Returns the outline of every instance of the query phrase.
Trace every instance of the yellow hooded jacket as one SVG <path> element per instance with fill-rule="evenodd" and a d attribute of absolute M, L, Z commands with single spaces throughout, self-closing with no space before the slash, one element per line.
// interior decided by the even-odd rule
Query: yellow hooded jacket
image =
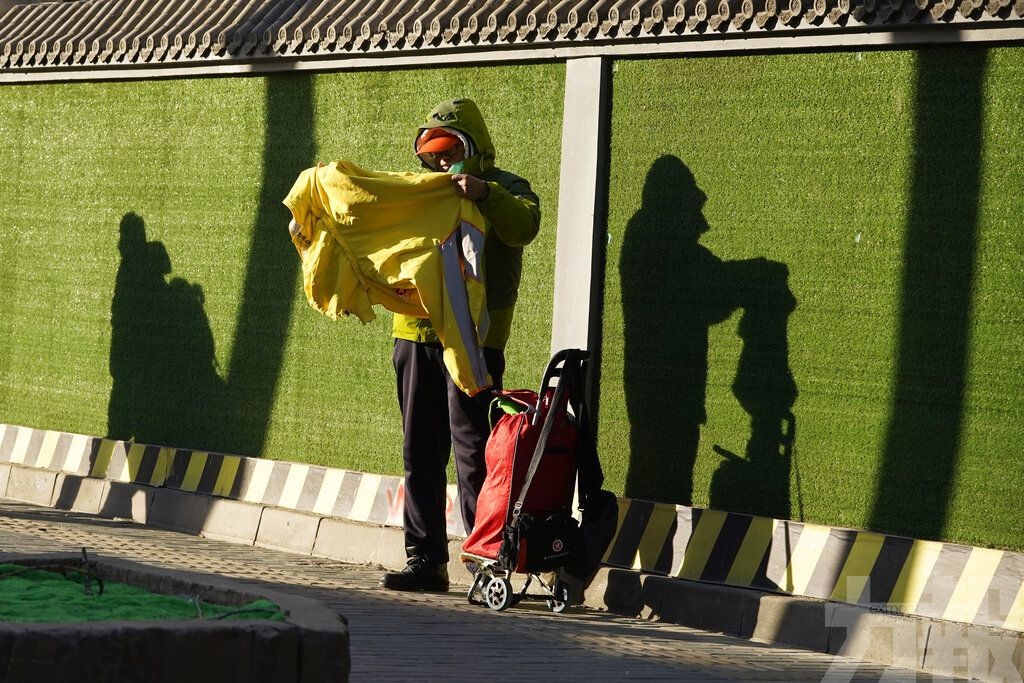
<path fill-rule="evenodd" d="M 441 173 L 391 173 L 368 171 L 346 161 L 337 161 L 305 170 L 299 176 L 283 203 L 291 210 L 290 236 L 302 259 L 303 285 L 309 305 L 333 319 L 353 313 L 364 323 L 374 319 L 373 303 L 401 315 L 429 319 L 444 349 L 444 362 L 456 385 L 472 396 L 491 385 L 480 343 L 487 335 L 489 324 L 483 275 L 483 254 L 485 221 L 473 202 L 456 196 L 449 175 Z"/>
<path fill-rule="evenodd" d="M 454 132 L 470 142 L 467 146 L 468 157 L 462 162 L 462 172 L 474 176 L 487 183 L 490 191 L 485 199 L 475 204 L 486 220 L 485 260 L 487 301 L 490 319 L 489 331 L 482 343 L 486 347 L 504 349 L 509 339 L 523 266 L 523 248 L 533 240 L 538 233 L 540 224 L 540 201 L 527 180 L 495 166 L 495 149 L 481 111 L 471 99 L 459 98 L 439 104 L 427 117 L 417 132 L 416 140 L 428 130 L 442 127 Z M 399 315 L 394 315 L 393 336 L 410 341 L 430 343 L 439 340 L 427 319 Z M 435 170 L 426 159 L 420 157 L 426 169 Z"/>

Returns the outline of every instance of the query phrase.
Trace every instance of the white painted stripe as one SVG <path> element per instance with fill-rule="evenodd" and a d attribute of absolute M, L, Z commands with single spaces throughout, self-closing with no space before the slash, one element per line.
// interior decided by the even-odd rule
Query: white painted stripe
<path fill-rule="evenodd" d="M 450 506 L 446 516 L 447 531 L 449 535 L 466 537 L 467 535 L 462 518 L 456 485 L 448 485 L 447 490 L 448 499 Z M 386 524 L 396 526 L 403 526 L 404 504 L 400 506 L 392 504 L 389 509 Z M 400 477 L 396 477 L 396 486 L 404 486 L 404 480 Z"/>
<path fill-rule="evenodd" d="M 790 581 L 789 585 L 785 587 L 787 591 L 797 595 L 805 594 L 814 570 L 817 565 L 830 534 L 830 528 L 811 524 L 806 524 L 802 530 L 792 555 L 787 571 L 787 577 Z"/>
<path fill-rule="evenodd" d="M 134 474 L 138 472 L 146 447 L 146 445 L 137 443 L 125 443 L 128 447 L 124 460 L 123 466 L 116 480 L 123 482 L 131 482 Z"/>
<path fill-rule="evenodd" d="M 36 467 L 43 468 L 49 468 L 53 459 L 61 432 L 50 431 L 46 431 L 36 463 Z"/>
<path fill-rule="evenodd" d="M 1004 629 L 1019 631 L 1024 631 L 1024 585 L 1022 585 L 1019 590 L 1008 612 L 1008 616 L 1003 625 Z"/>
<path fill-rule="evenodd" d="M 374 503 L 380 490 L 381 476 L 373 474 L 363 474 L 361 480 L 349 517 L 351 519 L 359 521 L 368 521 L 370 517 Z"/>
<path fill-rule="evenodd" d="M 448 484 L 446 490 L 448 499 L 451 503 L 451 507 L 455 514 L 461 519 L 461 513 L 459 512 L 461 509 L 459 497 L 458 486 L 454 484 Z M 401 477 L 396 477 L 396 485 L 404 485 L 404 479 Z"/>
<path fill-rule="evenodd" d="M 332 513 L 338 498 L 345 475 L 345 471 L 338 469 L 328 469 L 325 474 L 313 511 L 319 514 L 329 515 Z"/>
<path fill-rule="evenodd" d="M 107 478 L 113 481 L 126 482 L 130 482 L 130 465 L 128 456 L 136 445 L 130 442 L 125 442 L 122 447 L 124 454 L 123 462 L 120 468 L 115 472 L 112 468 L 108 467 Z M 115 445 L 115 450 L 111 458 L 112 463 L 117 451 Z"/>
<path fill-rule="evenodd" d="M 242 498 L 246 501 L 251 502 L 261 503 L 267 488 L 275 461 L 260 459 L 255 462 L 250 478 L 249 484 L 245 493 Z"/>
<path fill-rule="evenodd" d="M 288 475 L 278 505 L 285 508 L 293 509 L 297 508 L 298 504 L 309 469 L 308 465 L 295 463 L 291 463 L 288 470 Z"/>
<path fill-rule="evenodd" d="M 88 447 L 89 437 L 82 435 L 74 434 L 72 439 L 66 459 L 63 467 L 63 471 L 73 473 L 81 473 L 82 464 Z"/>
<path fill-rule="evenodd" d="M 914 540 L 887 605 L 891 608 L 907 613 L 915 613 L 924 593 L 924 589 L 942 551 L 944 543 L 939 542 L 920 540 Z"/>
<path fill-rule="evenodd" d="M 141 445 L 132 443 L 127 445 L 128 446 L 122 466 L 119 472 L 115 473 L 109 473 L 115 481 L 124 482 L 129 482 L 131 479 L 130 464 L 130 457 L 132 450 Z"/>
<path fill-rule="evenodd" d="M 1004 555 L 1004 551 L 981 548 L 973 548 L 950 599 L 942 618 L 946 620 L 969 622 L 973 621 L 989 592 L 989 588 Z"/>
<path fill-rule="evenodd" d="M 111 480 L 125 482 L 129 481 L 129 474 L 130 470 L 127 456 L 132 446 L 131 442 L 115 441 L 111 449 L 111 453 L 106 472 L 105 477 Z M 120 456 L 123 461 L 121 467 L 116 471 L 114 470 L 116 459 Z"/>
<path fill-rule="evenodd" d="M 10 459 L 10 463 L 23 463 L 26 457 L 28 445 L 34 431 L 29 428 L 23 428 L 19 430 Z"/>

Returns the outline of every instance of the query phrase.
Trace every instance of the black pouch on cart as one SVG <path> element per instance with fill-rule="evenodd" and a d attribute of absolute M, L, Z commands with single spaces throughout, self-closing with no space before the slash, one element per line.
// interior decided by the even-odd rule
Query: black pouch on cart
<path fill-rule="evenodd" d="M 584 586 L 588 586 L 594 577 L 598 569 L 617 528 L 618 510 L 617 497 L 609 491 L 599 490 L 590 495 L 582 511 L 582 522 L 580 528 L 581 549 L 573 556 L 572 561 L 565 563 L 564 570 Z"/>
<path fill-rule="evenodd" d="M 522 573 L 534 573 L 552 570 L 574 562 L 581 547 L 581 534 L 578 521 L 566 512 L 560 512 L 545 519 L 541 519 L 525 513 L 518 516 L 514 522 L 504 532 L 505 537 L 499 554 L 506 567 Z"/>

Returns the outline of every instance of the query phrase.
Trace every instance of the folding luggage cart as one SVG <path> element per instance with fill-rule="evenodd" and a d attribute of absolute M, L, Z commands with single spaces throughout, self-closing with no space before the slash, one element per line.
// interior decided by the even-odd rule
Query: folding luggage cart
<path fill-rule="evenodd" d="M 463 545 L 461 560 L 476 568 L 474 581 L 468 593 L 469 602 L 501 611 L 525 599 L 545 599 L 550 610 L 561 613 L 569 604 L 568 586 L 557 578 L 559 570 L 570 564 L 583 551 L 581 531 L 572 514 L 573 495 L 579 465 L 585 370 L 589 353 L 576 348 L 557 352 L 546 367 L 538 393 L 528 390 L 499 391 L 495 393 L 505 412 L 494 426 L 486 447 L 487 475 L 478 498 L 475 527 Z M 516 573 L 527 575 L 522 590 L 515 592 L 510 579 Z M 540 597 L 526 593 L 535 579 L 545 593 Z"/>

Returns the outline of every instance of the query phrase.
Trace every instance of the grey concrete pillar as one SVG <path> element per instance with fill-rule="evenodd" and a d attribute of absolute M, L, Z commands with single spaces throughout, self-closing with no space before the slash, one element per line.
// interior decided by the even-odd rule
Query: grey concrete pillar
<path fill-rule="evenodd" d="M 601 298 L 607 207 L 608 141 L 610 110 L 610 59 L 599 56 L 566 60 L 566 68 L 562 138 L 551 353 L 564 348 L 589 349 L 595 356 L 599 349 Z"/>

